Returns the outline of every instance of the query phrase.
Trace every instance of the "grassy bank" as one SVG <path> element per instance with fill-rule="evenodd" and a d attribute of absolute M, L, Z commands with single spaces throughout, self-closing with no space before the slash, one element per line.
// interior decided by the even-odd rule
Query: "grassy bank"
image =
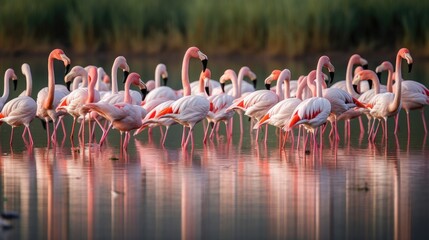
<path fill-rule="evenodd" d="M 215 1 L 193 0 L 144 0 L 87 0 L 83 2 L 75 0 L 66 1 L 46 0 L 42 1 L 22 0 L 7 1 L 1 0 L 0 7 L 0 51 L 4 53 L 35 52 L 45 52 L 54 47 L 63 47 L 79 53 L 95 53 L 100 51 L 145 53 L 154 54 L 164 51 L 181 50 L 190 45 L 198 45 L 206 51 L 222 54 L 239 53 L 263 53 L 269 55 L 299 56 L 314 52 L 351 50 L 366 51 L 397 48 L 403 46 L 419 50 L 420 54 L 429 54 L 429 2 L 416 0 L 397 1 L 379 0 L 328 0 L 324 1 L 312 0 L 255 0 L 251 1 L 239 0 L 219 0 Z"/>

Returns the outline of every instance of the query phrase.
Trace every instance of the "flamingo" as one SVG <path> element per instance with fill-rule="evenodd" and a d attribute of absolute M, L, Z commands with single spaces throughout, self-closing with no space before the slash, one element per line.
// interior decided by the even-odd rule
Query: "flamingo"
<path fill-rule="evenodd" d="M 409 67 L 409 71 L 411 71 L 413 60 L 411 56 L 410 51 L 406 48 L 401 48 L 398 52 L 396 58 L 396 67 L 395 78 L 397 87 L 394 92 L 387 92 L 378 94 L 374 96 L 368 104 L 368 106 L 370 109 L 370 114 L 375 118 L 379 120 L 383 119 L 385 124 L 384 127 L 385 131 L 384 136 L 387 141 L 388 134 L 387 129 L 387 118 L 396 115 L 399 111 L 401 107 L 402 87 L 402 69 L 401 71 L 402 61 L 400 60 L 405 59 L 407 62 Z M 372 134 L 372 141 L 374 141 L 377 131 L 373 132 L 375 122 L 373 122 L 370 133 Z"/>
<path fill-rule="evenodd" d="M 33 139 L 29 125 L 31 121 L 35 118 L 37 109 L 37 105 L 35 101 L 31 96 L 32 88 L 32 77 L 30 67 L 27 63 L 24 63 L 21 68 L 22 73 L 26 76 L 26 88 L 25 95 L 15 98 L 6 103 L 1 111 L 0 116 L 0 125 L 3 121 L 8 124 L 12 127 L 10 138 L 10 146 L 12 146 L 14 130 L 14 128 L 19 126 L 24 125 L 24 130 L 22 136 L 22 138 L 27 145 L 27 141 L 25 138 L 25 134 L 28 133 L 28 143 L 31 148 L 33 145 Z"/>
<path fill-rule="evenodd" d="M 149 127 L 151 128 L 157 126 L 165 126 L 166 130 L 162 138 L 161 143 L 164 147 L 165 142 L 168 132 L 170 126 L 177 123 L 173 118 L 160 117 L 161 115 L 166 113 L 175 101 L 173 100 L 165 100 L 147 113 L 146 117 L 142 121 L 142 126 L 135 131 L 134 135 L 138 134 L 146 128 Z M 207 67 L 204 72 L 201 72 L 200 77 L 200 85 L 199 83 L 200 91 L 200 95 L 205 97 L 205 89 L 204 91 L 205 84 L 208 84 L 211 76 L 211 72 Z"/>
<path fill-rule="evenodd" d="M 273 126 L 281 129 L 289 123 L 291 117 L 294 110 L 302 100 L 300 99 L 302 90 L 302 88 L 297 88 L 298 97 L 294 98 L 290 98 L 290 84 L 291 72 L 287 69 L 283 69 L 279 75 L 273 75 L 278 78 L 273 80 L 284 82 L 284 99 L 280 101 L 272 107 L 269 110 L 253 127 L 255 129 L 261 128 L 260 127 L 265 124 L 269 124 Z M 302 75 L 301 79 L 304 77 Z"/>
<path fill-rule="evenodd" d="M 353 80 L 353 86 L 358 86 L 360 82 L 360 81 L 364 81 L 369 80 L 373 88 L 361 94 L 358 99 L 361 103 L 365 105 L 369 103 L 373 97 L 381 92 L 386 92 L 386 88 L 382 89 L 380 85 L 379 79 L 377 75 L 374 71 L 370 70 L 362 70 L 356 74 Z M 360 108 L 359 111 L 362 113 L 366 114 L 366 115 L 368 119 L 368 134 L 370 130 L 372 116 L 371 116 L 368 109 L 364 108 Z"/>
<path fill-rule="evenodd" d="M 353 76 L 353 68 L 355 65 L 359 65 L 363 67 L 363 69 L 367 69 L 368 67 L 368 61 L 360 56 L 359 54 L 353 54 L 349 59 L 348 64 L 346 70 L 346 79 L 344 80 L 339 81 L 332 85 L 331 88 L 339 88 L 343 90 L 348 92 L 352 97 L 359 98 L 358 94 L 354 91 L 352 84 Z"/>
<path fill-rule="evenodd" d="M 68 89 L 63 85 L 55 85 L 54 64 L 54 60 L 58 60 L 63 61 L 64 65 L 66 69 L 65 73 L 66 75 L 70 67 L 70 60 L 61 49 L 55 49 L 51 51 L 48 57 L 48 87 L 42 88 L 38 93 L 36 102 L 37 104 L 37 111 L 36 116 L 46 123 L 47 135 L 48 147 L 50 143 L 49 121 L 53 121 L 53 133 L 52 135 L 53 139 L 56 139 L 56 130 L 57 126 L 56 124 L 57 120 L 62 123 L 61 117 L 66 113 L 62 112 L 56 112 L 55 110 L 62 98 L 69 94 Z M 64 124 L 63 126 L 63 130 L 65 133 Z"/>
<path fill-rule="evenodd" d="M 241 89 L 238 85 L 237 76 L 235 72 L 231 69 L 227 69 L 221 77 L 219 81 L 221 85 L 221 88 L 224 88 L 226 80 L 231 80 L 232 84 L 232 91 L 233 89 L 232 95 L 224 93 L 210 96 L 208 99 L 212 105 L 212 110 L 207 114 L 207 118 L 209 122 L 213 123 L 213 126 L 210 136 L 211 139 L 213 136 L 214 130 L 217 129 L 219 122 L 225 122 L 226 128 L 226 133 L 229 140 L 232 135 L 232 118 L 235 112 L 230 111 L 226 112 L 226 109 L 232 104 L 234 99 L 235 99 L 241 95 Z M 207 127 L 204 142 L 205 142 L 208 131 L 210 124 Z"/>
<path fill-rule="evenodd" d="M 283 99 L 283 94 L 281 88 L 282 83 L 279 80 L 277 83 L 276 92 L 269 90 L 271 82 L 275 79 L 278 79 L 278 75 L 280 74 L 280 70 L 274 70 L 264 81 L 267 89 L 259 90 L 255 91 L 240 99 L 235 100 L 231 106 L 227 108 L 226 112 L 238 109 L 244 111 L 245 115 L 246 115 L 258 121 L 267 113 L 270 108 Z M 256 139 L 258 138 L 259 132 L 259 127 L 257 130 Z M 266 127 L 265 138 L 267 138 L 267 129 Z"/>
<path fill-rule="evenodd" d="M 123 71 L 124 79 L 126 79 L 129 73 L 130 69 L 129 65 L 127 63 L 126 58 L 122 56 L 117 56 L 119 57 L 116 57 L 113 63 L 111 70 L 111 91 L 109 92 L 102 92 L 100 101 L 109 102 L 113 104 L 118 102 L 122 102 L 124 97 L 124 93 L 119 94 L 118 87 L 117 72 L 119 68 Z M 141 96 L 136 95 L 136 99 L 132 99 L 135 103 L 133 104 L 136 104 L 139 100 L 139 96 L 141 100 Z"/>
<path fill-rule="evenodd" d="M 107 119 L 115 129 L 118 129 L 121 133 L 121 138 L 123 133 L 125 133 L 125 138 L 124 138 L 122 146 L 124 150 L 127 149 L 130 137 L 130 131 L 136 129 L 140 127 L 142 123 L 142 118 L 146 115 L 146 111 L 138 105 L 132 104 L 132 98 L 130 94 L 130 84 L 138 85 L 142 89 L 146 89 L 145 85 L 140 78 L 140 75 L 137 73 L 130 73 L 125 83 L 125 91 L 124 102 L 115 104 L 113 105 L 105 102 L 89 103 L 85 104 L 82 109 L 84 113 L 90 111 L 96 112 L 100 115 Z M 100 146 L 107 136 L 105 133 L 100 140 Z"/>
<path fill-rule="evenodd" d="M 70 94 L 63 98 L 61 102 L 56 109 L 56 111 L 65 111 L 70 114 L 73 118 L 72 128 L 70 138 L 73 142 L 75 126 L 79 117 L 83 121 L 79 133 L 82 133 L 82 129 L 84 128 L 85 113 L 82 112 L 82 108 L 84 104 L 93 102 L 97 102 L 100 100 L 100 96 L 99 91 L 95 90 L 95 86 L 98 82 L 97 79 L 98 71 L 96 67 L 89 67 L 89 74 L 83 67 L 79 66 L 74 66 L 71 70 L 65 77 L 65 81 L 69 82 L 77 76 L 81 76 L 84 83 L 88 82 L 88 74 L 90 78 L 90 80 L 87 88 L 79 88 L 71 92 Z M 84 138 L 84 136 L 81 137 Z"/>
<path fill-rule="evenodd" d="M 307 130 L 313 134 L 313 139 L 314 147 L 316 147 L 316 129 L 326 122 L 331 111 L 331 104 L 327 99 L 322 97 L 322 82 L 323 76 L 322 69 L 324 66 L 328 66 L 332 65 L 328 56 L 321 56 L 318 61 L 316 73 L 316 89 L 317 91 L 316 96 L 302 101 L 295 109 L 292 115 L 291 119 L 289 123 L 284 129 L 288 131 L 295 126 L 299 125 L 303 125 Z"/>
<path fill-rule="evenodd" d="M 167 86 L 161 86 L 161 77 L 165 83 L 166 82 L 168 78 L 168 73 L 165 65 L 163 64 L 158 64 L 155 70 L 155 86 L 158 86 L 148 93 L 145 99 L 141 104 L 142 107 L 148 112 L 149 112 L 155 107 L 159 105 L 159 104 L 169 100 L 176 100 L 178 97 L 176 91 L 171 88 Z"/>
<path fill-rule="evenodd" d="M 10 92 L 9 86 L 9 82 L 10 78 L 13 82 L 14 88 L 15 90 L 17 86 L 17 77 L 13 69 L 10 68 L 6 70 L 4 76 L 4 87 L 3 94 L 0 98 L 0 112 L 3 107 L 9 96 L 9 90 Z"/>
<path fill-rule="evenodd" d="M 412 80 L 403 80 L 402 82 L 401 95 L 402 93 L 401 104 L 402 108 L 406 113 L 407 117 L 407 121 L 408 135 L 410 132 L 410 123 L 409 114 L 410 110 L 420 110 L 425 133 L 427 133 L 427 129 L 425 117 L 424 112 L 424 106 L 429 105 L 429 91 L 427 87 L 420 83 Z M 397 84 L 393 84 L 393 66 L 389 61 L 385 61 L 376 68 L 376 72 L 380 73 L 387 70 L 389 75 L 388 76 L 388 87 L 392 92 L 397 88 Z M 397 132 L 399 113 L 395 118 L 395 133 Z"/>
<path fill-rule="evenodd" d="M 192 138 L 192 148 L 193 146 L 193 138 L 192 134 L 195 124 L 205 118 L 210 108 L 210 104 L 206 97 L 201 96 L 197 95 L 192 95 L 195 99 L 191 98 L 191 88 L 189 80 L 189 64 L 190 58 L 197 58 L 201 60 L 203 67 L 203 72 L 205 72 L 207 65 L 208 59 L 206 55 L 200 51 L 197 47 L 194 46 L 187 49 L 184 56 L 182 63 L 182 68 L 181 75 L 183 90 L 183 97 L 175 101 L 172 105 L 167 107 L 160 111 L 157 117 L 172 118 L 183 126 L 182 140 L 181 147 L 186 147 L 188 143 L 190 138 Z M 185 143 L 185 137 L 186 127 L 190 128 L 188 135 Z M 208 104 L 208 108 L 206 108 L 207 102 Z"/>

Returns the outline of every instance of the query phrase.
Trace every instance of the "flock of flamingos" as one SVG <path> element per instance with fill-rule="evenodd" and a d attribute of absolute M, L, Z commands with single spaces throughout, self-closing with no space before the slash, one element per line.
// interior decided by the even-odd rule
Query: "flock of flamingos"
<path fill-rule="evenodd" d="M 80 123 L 78 134 L 79 142 L 84 144 L 86 134 L 90 143 L 94 142 L 94 128 L 99 127 L 103 133 L 97 144 L 102 145 L 106 139 L 111 128 L 121 131 L 122 148 L 126 150 L 130 137 L 130 132 L 135 129 L 134 134 L 156 127 L 165 127 L 166 131 L 162 131 L 162 146 L 166 141 L 169 127 L 177 123 L 183 125 L 182 147 L 186 148 L 189 144 L 194 145 L 193 132 L 194 126 L 201 121 L 207 121 L 203 142 L 211 141 L 219 129 L 219 124 L 223 122 L 226 127 L 226 135 L 229 140 L 233 135 L 232 123 L 233 118 L 236 112 L 240 119 L 240 131 L 243 132 L 242 114 L 251 117 L 258 141 L 259 129 L 265 125 L 265 140 L 266 142 L 268 124 L 278 128 L 279 143 L 284 145 L 286 141 L 295 141 L 296 134 L 305 136 L 305 147 L 309 136 L 315 149 L 318 145 L 316 136 L 319 132 L 320 140 L 329 122 L 331 129 L 328 135 L 336 141 L 340 141 L 336 122 L 344 120 L 350 132 L 350 120 L 355 118 L 359 120 L 361 132 L 368 132 L 368 141 L 374 141 L 381 124 L 383 139 L 388 137 L 387 118 L 396 117 L 395 135 L 397 130 L 397 117 L 402 107 L 407 114 L 409 135 L 410 130 L 408 111 L 416 109 L 421 111 L 425 134 L 427 130 L 423 110 L 425 105 L 429 105 L 429 89 L 422 84 L 412 80 L 403 80 L 401 69 L 402 62 L 406 60 L 410 72 L 413 61 L 408 48 L 402 48 L 397 53 L 395 67 L 388 61 L 384 62 L 373 71 L 367 69 L 367 61 L 357 54 L 351 56 L 348 65 L 345 80 L 328 87 L 326 82 L 332 81 L 335 69 L 328 56 L 320 56 L 314 70 L 296 80 L 291 80 L 291 72 L 287 69 L 273 71 L 265 80 L 265 90 L 255 90 L 255 86 L 243 80 L 246 77 L 255 82 L 257 76 L 247 67 L 243 67 L 237 75 L 233 70 L 227 69 L 218 81 L 211 80 L 211 72 L 207 67 L 208 57 L 196 47 L 190 47 L 186 52 L 183 59 L 181 77 L 183 89 L 175 90 L 166 85 L 168 75 L 165 65 L 159 64 L 156 69 L 155 81 L 142 82 L 139 73 L 131 72 L 125 58 L 120 56 L 115 59 L 111 72 L 111 80 L 102 68 L 74 66 L 69 72 L 71 62 L 62 49 L 54 49 L 48 56 L 48 86 L 39 91 L 35 100 L 31 97 L 32 87 L 32 79 L 29 65 L 24 63 L 21 71 L 26 77 L 26 90 L 19 97 L 7 101 L 9 90 L 9 80 L 17 80 L 16 73 L 10 68 L 5 73 L 5 93 L 0 99 L 0 123 L 7 123 L 12 127 L 10 142 L 12 147 L 14 127 L 24 126 L 22 137 L 27 147 L 33 147 L 33 139 L 29 126 L 36 117 L 45 122 L 48 142 L 48 146 L 56 141 L 56 133 L 59 125 L 66 134 L 63 119 L 67 114 L 74 118 L 69 140 L 73 141 L 76 123 Z M 192 58 L 199 59 L 203 66 L 199 81 L 190 83 L 188 74 L 189 62 Z M 66 68 L 65 85 L 55 84 L 54 67 L 54 60 L 62 61 Z M 124 91 L 118 91 L 117 74 L 119 68 L 124 72 Z M 386 86 L 380 84 L 378 74 L 388 70 L 388 81 Z M 366 116 L 368 120 L 367 130 L 362 123 L 361 116 Z M 328 69 L 330 77 L 323 73 L 323 67 Z M 88 123 L 88 132 L 85 134 L 85 123 Z M 276 81 L 276 86 L 271 88 L 272 81 Z M 49 122 L 53 123 L 50 130 Z"/>

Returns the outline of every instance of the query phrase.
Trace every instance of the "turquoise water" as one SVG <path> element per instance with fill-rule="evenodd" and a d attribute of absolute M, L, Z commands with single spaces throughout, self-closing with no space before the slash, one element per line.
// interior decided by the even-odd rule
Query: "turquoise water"
<path fill-rule="evenodd" d="M 389 138 L 387 142 L 378 137 L 374 144 L 368 143 L 366 134 L 360 135 L 357 122 L 353 122 L 350 139 L 345 138 L 340 124 L 340 144 L 331 143 L 326 134 L 321 152 L 307 152 L 288 142 L 284 148 L 279 148 L 275 129 L 270 128 L 267 144 L 256 142 L 248 121 L 244 121 L 244 132 L 239 134 L 237 118 L 234 123 L 234 138 L 228 142 L 221 127 L 220 135 L 207 145 L 202 144 L 203 128 L 201 123 L 195 128 L 195 149 L 180 147 L 181 129 L 178 125 L 172 127 L 165 147 L 160 146 L 160 131 L 155 128 L 151 136 L 147 132 L 131 138 L 128 152 L 121 151 L 119 132 L 112 131 L 105 146 L 89 145 L 72 148 L 68 138 L 59 133 L 59 143 L 54 147 L 47 147 L 45 133 L 37 119 L 30 125 L 35 139 L 34 149 L 27 149 L 21 139 L 22 128 L 17 128 L 13 148 L 9 146 L 10 127 L 3 124 L 0 128 L 1 139 L 0 176 L 1 211 L 17 212 L 20 217 L 7 223 L 13 227 L 0 229 L 0 236 L 11 239 L 180 239 L 420 239 L 427 239 L 429 235 L 427 224 L 429 220 L 429 190 L 427 186 L 429 179 L 429 145 L 423 130 L 419 112 L 411 112 L 412 123 L 410 139 L 407 135 L 405 114 L 401 111 L 399 134 L 393 135 L 393 119 L 389 120 L 390 125 Z M 259 76 L 259 89 L 263 87 L 261 82 L 275 68 L 290 67 L 294 77 L 310 69 L 306 61 L 277 60 L 260 62 L 240 59 L 211 59 L 209 65 L 216 80 L 229 65 L 236 69 L 246 64 Z M 158 61 L 165 61 L 169 70 L 171 84 L 178 87 L 181 56 L 169 59 L 145 60 L 138 58 L 128 59 L 131 69 L 142 73 L 143 79 L 152 79 L 153 71 Z M 35 83 L 33 96 L 46 82 L 46 57 L 29 57 Z M 428 86 L 428 63 L 415 61 L 414 70 L 408 77 L 421 80 Z M 20 64 L 27 59 L 19 57 L 8 61 L 1 59 L 0 70 L 4 72 L 7 66 L 13 66 L 19 76 Z M 337 69 L 337 79 L 344 79 L 345 63 L 336 65 Z M 191 75 L 196 79 L 201 66 L 198 62 L 191 64 Z M 93 64 L 92 59 L 72 59 L 73 64 Z M 104 58 L 93 60 L 110 70 L 111 63 Z M 58 83 L 63 72 L 61 64 L 56 65 Z M 67 118 L 66 125 L 69 132 L 71 119 Z M 346 62 L 347 58 L 338 58 L 336 62 Z M 370 68 L 374 67 L 380 62 L 374 61 Z M 23 83 L 17 92 L 24 89 Z"/>

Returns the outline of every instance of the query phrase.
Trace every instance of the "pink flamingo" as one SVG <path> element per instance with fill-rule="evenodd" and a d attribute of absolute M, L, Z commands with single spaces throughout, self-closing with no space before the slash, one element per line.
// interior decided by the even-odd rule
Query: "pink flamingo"
<path fill-rule="evenodd" d="M 262 125 L 269 124 L 282 130 L 282 128 L 288 124 L 291 118 L 293 112 L 302 100 L 300 99 L 303 88 L 298 87 L 297 92 L 298 97 L 294 98 L 290 98 L 290 87 L 289 82 L 290 84 L 291 72 L 287 69 L 283 69 L 279 75 L 276 74 L 273 76 L 278 78 L 273 80 L 284 82 L 284 99 L 280 101 L 272 107 L 269 110 L 254 126 L 253 128 L 256 129 L 260 128 Z M 303 78 L 303 76 L 297 81 L 299 82 Z"/>
<path fill-rule="evenodd" d="M 313 134 L 313 139 L 314 147 L 316 147 L 316 129 L 326 122 L 331 111 L 331 104 L 327 99 L 322 97 L 322 85 L 323 77 L 322 68 L 325 66 L 332 66 L 329 57 L 325 56 L 321 56 L 318 61 L 316 73 L 316 88 L 317 92 L 316 96 L 302 101 L 295 109 L 292 115 L 291 119 L 289 123 L 285 128 L 285 130 L 289 130 L 295 126 L 299 125 L 303 125 L 307 130 Z"/>
<path fill-rule="evenodd" d="M 68 95 L 62 99 L 61 103 L 57 107 L 56 111 L 65 111 L 70 114 L 73 118 L 72 128 L 70 138 L 73 142 L 75 126 L 78 118 L 82 120 L 81 127 L 79 131 L 79 135 L 84 139 L 84 136 L 80 134 L 84 128 L 84 123 L 86 115 L 82 110 L 83 105 L 87 103 L 97 102 L 100 100 L 100 96 L 99 91 L 95 90 L 95 86 L 97 82 L 97 78 L 98 72 L 96 67 L 89 67 L 89 76 L 90 80 L 87 88 L 79 88 L 73 91 Z M 69 82 L 78 76 L 82 77 L 84 83 L 88 82 L 88 73 L 83 67 L 79 66 L 74 66 L 71 70 L 65 77 L 65 81 Z"/>
<path fill-rule="evenodd" d="M 356 74 L 352 82 L 354 86 L 358 86 L 362 80 L 363 81 L 370 80 L 373 86 L 373 88 L 367 91 L 366 91 L 359 96 L 358 100 L 365 105 L 369 103 L 373 97 L 381 92 L 385 92 L 386 90 L 387 89 L 381 90 L 379 79 L 377 75 L 374 71 L 370 70 L 362 70 Z M 362 113 L 366 114 L 366 115 L 368 119 L 368 134 L 370 131 L 371 121 L 372 117 L 368 109 L 364 108 L 360 108 L 359 111 Z"/>
<path fill-rule="evenodd" d="M 32 88 L 32 77 L 30 67 L 27 63 L 24 63 L 21 68 L 22 72 L 26 77 L 26 91 L 24 96 L 20 96 L 11 100 L 5 104 L 0 114 L 0 123 L 5 122 L 11 126 L 12 126 L 12 129 L 10 137 L 10 146 L 12 146 L 14 130 L 14 128 L 19 126 L 24 125 L 24 130 L 22 136 L 22 138 L 26 144 L 29 144 L 31 148 L 33 145 L 33 139 L 29 125 L 31 121 L 35 118 L 37 109 L 37 105 L 35 101 L 31 96 Z M 24 136 L 28 132 L 28 143 Z"/>
<path fill-rule="evenodd" d="M 126 79 L 129 73 L 130 69 L 129 65 L 128 65 L 126 60 L 124 56 L 119 56 L 117 57 L 116 57 L 113 63 L 111 70 L 111 88 L 110 92 L 104 92 L 100 93 L 101 97 L 100 101 L 109 102 L 113 104 L 119 102 L 123 102 L 124 94 L 123 92 L 119 95 L 118 84 L 117 73 L 119 68 L 123 71 L 124 79 Z M 138 97 L 140 97 L 140 102 L 141 100 L 141 96 L 136 96 L 137 98 L 136 99 L 132 98 L 133 102 L 135 102 L 136 105 L 139 99 Z"/>
<path fill-rule="evenodd" d="M 244 112 L 244 114 L 258 121 L 267 113 L 270 108 L 283 99 L 283 93 L 281 87 L 282 84 L 279 80 L 277 83 L 276 92 L 270 91 L 270 85 L 273 79 L 278 79 L 278 75 L 280 74 L 280 70 L 274 70 L 264 81 L 267 89 L 259 90 L 253 92 L 244 97 L 235 100 L 231 106 L 227 108 L 227 112 L 238 109 Z M 259 132 L 259 127 L 256 134 L 256 139 L 258 138 Z M 265 139 L 267 136 L 267 127 L 265 133 Z"/>
<path fill-rule="evenodd" d="M 429 105 L 429 91 L 427 87 L 420 83 L 412 80 L 403 80 L 402 82 L 401 95 L 402 93 L 401 103 L 401 107 L 405 110 L 407 117 L 407 121 L 408 135 L 410 132 L 410 123 L 409 114 L 410 110 L 420 110 L 425 133 L 427 133 L 427 129 L 426 122 L 424 114 L 424 106 Z M 389 75 L 388 76 L 388 87 L 391 91 L 395 91 L 397 87 L 397 84 L 393 84 L 393 66 L 390 62 L 386 61 L 380 65 L 376 68 L 376 72 L 380 73 L 387 70 Z M 399 113 L 395 117 L 395 134 L 397 131 L 398 125 Z"/>
<path fill-rule="evenodd" d="M 359 65 L 366 69 L 368 68 L 368 61 L 360 56 L 359 54 L 354 54 L 350 57 L 346 70 L 346 79 L 344 80 L 339 81 L 332 85 L 331 88 L 339 88 L 343 90 L 348 92 L 353 97 L 358 98 L 359 96 L 354 90 L 353 85 L 352 87 L 353 73 L 353 68 L 355 65 Z"/>
<path fill-rule="evenodd" d="M 401 107 L 402 87 L 402 72 L 401 68 L 402 64 L 402 59 L 406 60 L 409 66 L 409 70 L 410 72 L 413 60 L 408 49 L 406 48 L 401 48 L 398 52 L 396 58 L 396 68 L 395 77 L 397 86 L 394 93 L 388 92 L 378 94 L 374 96 L 368 104 L 368 106 L 370 109 L 370 114 L 375 118 L 379 120 L 384 119 L 384 131 L 385 139 L 386 141 L 388 136 L 387 119 L 388 117 L 395 116 L 399 111 Z M 373 122 L 370 133 L 372 134 L 372 141 L 374 140 L 376 135 L 377 131 L 373 132 L 375 122 Z"/>
<path fill-rule="evenodd" d="M 48 87 L 41 89 L 38 93 L 36 102 L 37 104 L 37 111 L 36 116 L 42 120 L 46 122 L 47 137 L 48 147 L 50 143 L 49 121 L 53 121 L 53 131 L 52 138 L 56 140 L 56 130 L 57 126 L 56 123 L 58 119 L 62 123 L 61 117 L 66 113 L 62 112 L 56 112 L 55 110 L 62 98 L 69 94 L 68 90 L 65 86 L 61 85 L 55 85 L 54 64 L 54 60 L 58 60 L 63 61 L 67 73 L 70 66 L 70 60 L 61 49 L 55 49 L 48 55 Z M 64 133 L 65 133 L 64 125 L 62 125 Z"/>
<path fill-rule="evenodd" d="M 10 79 L 13 81 L 14 89 L 16 89 L 17 83 L 17 77 L 13 69 L 10 68 L 6 70 L 4 76 L 4 87 L 3 94 L 0 98 L 0 112 L 3 107 L 9 96 L 10 89 L 9 88 L 9 81 Z"/>
<path fill-rule="evenodd" d="M 92 111 L 97 113 L 102 116 L 110 122 L 114 129 L 118 129 L 121 133 L 121 138 L 123 133 L 125 133 L 125 137 L 122 145 L 123 149 L 127 149 L 130 137 L 130 131 L 136 129 L 140 127 L 142 123 L 142 118 L 146 115 L 146 111 L 144 109 L 137 105 L 132 104 L 132 98 L 130 94 L 130 85 L 133 84 L 145 89 L 145 85 L 140 78 L 140 75 L 136 73 L 130 73 L 125 83 L 125 93 L 124 102 L 115 104 L 113 105 L 105 102 L 89 103 L 85 104 L 82 109 L 83 113 L 84 112 Z M 105 133 L 100 140 L 100 146 L 107 136 Z"/>
<path fill-rule="evenodd" d="M 176 101 L 172 100 L 166 100 L 154 108 L 150 111 L 148 113 L 142 122 L 142 126 L 133 134 L 136 135 L 148 127 L 151 128 L 158 126 L 165 126 L 166 130 L 162 138 L 161 143 L 164 147 L 165 142 L 168 132 L 170 126 L 177 123 L 173 118 L 169 118 L 165 117 L 161 118 L 162 115 L 170 111 L 170 106 Z M 211 76 L 211 72 L 207 67 L 206 70 L 200 74 L 200 85 L 199 83 L 200 95 L 205 97 L 205 85 L 208 84 Z M 183 137 L 182 139 L 182 145 L 184 142 Z"/>
<path fill-rule="evenodd" d="M 191 96 L 191 88 L 189 78 L 189 62 L 191 58 L 196 58 L 201 60 L 203 67 L 203 72 L 205 72 L 207 65 L 208 59 L 206 55 L 200 51 L 197 47 L 194 46 L 187 49 L 183 58 L 182 65 L 181 75 L 183 90 L 183 97 L 178 99 L 174 102 L 176 109 L 179 105 L 179 103 L 175 103 L 184 97 Z M 183 125 L 182 142 L 181 144 L 183 148 L 186 146 L 190 137 L 192 137 L 192 130 L 188 135 L 187 140 L 185 144 L 185 139 L 186 127 L 191 126 L 191 125 L 184 122 L 183 123 L 179 122 Z M 173 110 L 173 104 L 161 110 L 159 114 L 156 115 L 156 117 L 160 117 L 166 114 L 175 113 L 171 110 Z M 181 102 L 185 102 L 182 99 Z M 194 107 L 190 107 L 191 110 Z M 192 123 L 196 125 L 196 122 Z M 175 114 L 180 114 L 176 112 Z M 172 118 L 175 120 L 177 119 Z M 204 110 L 204 108 L 201 109 Z M 190 100 L 185 100 L 188 101 Z M 177 116 L 179 115 L 174 115 Z M 193 142 L 193 137 L 192 140 Z"/>
<path fill-rule="evenodd" d="M 208 99 L 212 105 L 212 108 L 207 115 L 207 119 L 209 123 L 213 123 L 212 130 L 210 136 L 211 139 L 214 133 L 218 126 L 219 122 L 225 122 L 227 137 L 229 140 L 232 136 L 232 119 L 234 112 L 230 111 L 226 112 L 226 109 L 232 104 L 234 99 L 235 99 L 241 95 L 241 89 L 238 85 L 237 76 L 235 72 L 231 69 L 227 69 L 221 77 L 219 81 L 221 85 L 221 88 L 224 88 L 226 80 L 231 80 L 232 84 L 232 95 L 224 93 L 210 96 Z M 204 139 L 205 144 L 208 130 L 211 124 L 207 125 L 206 133 Z"/>

